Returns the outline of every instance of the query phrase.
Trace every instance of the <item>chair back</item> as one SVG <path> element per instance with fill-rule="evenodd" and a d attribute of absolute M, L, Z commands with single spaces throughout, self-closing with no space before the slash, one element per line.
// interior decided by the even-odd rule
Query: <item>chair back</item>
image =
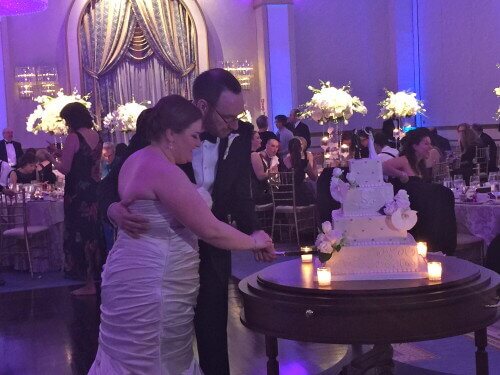
<path fill-rule="evenodd" d="M 269 176 L 269 182 L 271 189 L 271 193 L 274 205 L 277 206 L 291 206 L 295 207 L 296 198 L 295 185 L 295 175 L 294 170 L 290 172 L 285 172 L 271 173 Z"/>
<path fill-rule="evenodd" d="M 489 146 L 485 147 L 476 147 L 476 151 L 475 156 L 473 160 L 475 172 L 479 175 L 484 174 L 482 175 L 487 174 L 488 170 L 489 154 Z"/>
<path fill-rule="evenodd" d="M 27 233 L 28 222 L 28 218 L 26 204 L 26 193 L 23 188 L 21 191 L 13 196 L 8 196 L 4 194 L 0 194 L 0 227 L 1 233 L 8 229 L 16 227 L 24 227 L 24 232 Z"/>
<path fill-rule="evenodd" d="M 449 164 L 446 162 L 442 162 L 434 165 L 433 169 L 432 167 L 432 172 L 433 182 L 441 182 L 445 179 L 450 177 L 450 171 Z"/>

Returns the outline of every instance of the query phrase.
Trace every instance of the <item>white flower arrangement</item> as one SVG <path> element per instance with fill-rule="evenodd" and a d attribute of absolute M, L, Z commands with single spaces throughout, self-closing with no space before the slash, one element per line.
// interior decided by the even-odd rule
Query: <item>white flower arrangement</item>
<path fill-rule="evenodd" d="M 387 97 L 380 103 L 381 109 L 379 116 L 384 119 L 388 119 L 396 117 L 410 117 L 420 113 L 424 113 L 423 102 L 417 99 L 415 93 L 404 91 L 400 91 L 396 93 L 386 90 Z"/>
<path fill-rule="evenodd" d="M 335 168 L 332 172 L 332 177 L 330 183 L 330 192 L 333 198 L 337 201 L 341 203 L 343 202 L 347 194 L 347 192 L 350 188 L 354 188 L 358 186 L 358 185 L 355 179 L 351 174 L 352 173 L 347 173 L 345 177 L 346 181 L 343 180 L 343 171 L 339 168 Z"/>
<path fill-rule="evenodd" d="M 344 234 L 337 230 L 334 230 L 330 222 L 326 221 L 327 222 L 322 223 L 322 233 L 319 234 L 315 242 L 315 245 L 318 251 L 318 257 L 321 263 L 326 263 L 332 256 L 334 252 L 340 251 L 345 242 Z"/>
<path fill-rule="evenodd" d="M 359 98 L 350 94 L 350 86 L 348 85 L 338 88 L 331 86 L 330 82 L 326 82 L 320 81 L 321 86 L 320 90 L 308 85 L 308 89 L 314 93 L 310 101 L 303 106 L 302 117 L 306 119 L 310 117 L 321 124 L 328 122 L 337 122 L 342 120 L 346 124 L 355 112 L 366 115 L 367 109 Z"/>
<path fill-rule="evenodd" d="M 33 113 L 30 114 L 27 119 L 26 126 L 27 131 L 37 134 L 40 131 L 59 136 L 66 135 L 68 129 L 64 120 L 60 117 L 60 113 L 64 106 L 70 103 L 77 102 L 82 103 L 89 110 L 92 104 L 88 101 L 89 95 L 81 96 L 76 89 L 69 95 L 64 94 L 63 89 L 60 89 L 54 98 L 46 95 L 37 97 L 33 99 L 35 102 L 39 103 Z"/>
<path fill-rule="evenodd" d="M 399 230 L 410 230 L 416 224 L 417 220 L 417 211 L 411 210 L 410 205 L 409 197 L 406 190 L 399 190 L 397 194 L 395 195 L 393 200 L 387 202 L 383 209 L 383 211 L 386 215 L 390 217 L 391 222 L 394 227 Z"/>
<path fill-rule="evenodd" d="M 494 120 L 495 118 L 498 122 L 500 119 L 500 105 L 499 108 L 498 108 L 494 117 Z M 494 89 L 494 91 L 496 95 L 496 96 L 500 98 L 500 87 L 498 87 Z"/>
<path fill-rule="evenodd" d="M 136 131 L 136 125 L 137 119 L 142 111 L 148 108 L 143 104 L 151 104 L 150 100 L 141 103 L 137 103 L 133 98 L 132 101 L 119 106 L 116 110 L 111 112 L 106 115 L 103 121 L 103 126 L 107 129 L 112 133 L 116 131 L 125 132 L 125 133 L 129 132 Z"/>

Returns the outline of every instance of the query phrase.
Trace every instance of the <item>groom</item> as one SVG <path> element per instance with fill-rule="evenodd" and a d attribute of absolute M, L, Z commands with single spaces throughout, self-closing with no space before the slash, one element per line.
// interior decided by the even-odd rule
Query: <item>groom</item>
<path fill-rule="evenodd" d="M 191 179 L 211 193 L 213 200 L 212 211 L 218 219 L 228 222 L 228 217 L 236 221 L 238 228 L 249 235 L 258 228 L 254 205 L 250 192 L 251 164 L 250 160 L 252 127 L 238 120 L 238 116 L 245 109 L 240 84 L 233 75 L 222 69 L 211 69 L 199 75 L 193 85 L 194 104 L 203 112 L 203 129 L 201 146 L 193 152 L 193 162 L 180 166 Z M 229 375 L 229 367 L 227 341 L 228 294 L 228 283 L 231 272 L 231 259 L 229 251 L 218 249 L 200 240 L 200 289 L 195 314 L 195 326 L 200 365 L 205 375 Z M 134 235 L 140 235 L 148 227 L 143 219 L 129 213 L 125 203 L 119 202 L 109 206 L 108 217 L 122 229 Z M 257 252 L 255 256 L 257 260 L 268 260 L 263 252 Z"/>

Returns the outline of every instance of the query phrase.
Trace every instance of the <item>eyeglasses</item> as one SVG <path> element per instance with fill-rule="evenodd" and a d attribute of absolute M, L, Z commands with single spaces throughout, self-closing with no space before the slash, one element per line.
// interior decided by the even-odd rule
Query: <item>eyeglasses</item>
<path fill-rule="evenodd" d="M 244 112 L 241 113 L 236 116 L 228 115 L 223 116 L 214 106 L 214 110 L 223 121 L 228 125 L 229 125 L 233 124 L 242 118 L 245 114 Z"/>

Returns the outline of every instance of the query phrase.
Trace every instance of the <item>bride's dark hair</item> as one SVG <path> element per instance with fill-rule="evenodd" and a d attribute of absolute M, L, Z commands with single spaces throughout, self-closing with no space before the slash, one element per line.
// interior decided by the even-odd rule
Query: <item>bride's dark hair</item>
<path fill-rule="evenodd" d="M 180 133 L 187 129 L 192 123 L 202 118 L 202 114 L 200 110 L 188 100 L 179 95 L 170 95 L 160 99 L 153 108 L 149 116 L 148 136 L 149 140 L 156 140 L 161 137 L 167 129 L 171 129 L 175 133 Z"/>
<path fill-rule="evenodd" d="M 402 141 L 402 148 L 401 156 L 406 156 L 411 168 L 418 174 L 422 176 L 426 175 L 427 171 L 426 172 L 425 160 L 418 161 L 413 145 L 417 145 L 426 137 L 430 137 L 430 131 L 426 128 L 416 128 L 416 129 L 408 131 Z"/>

